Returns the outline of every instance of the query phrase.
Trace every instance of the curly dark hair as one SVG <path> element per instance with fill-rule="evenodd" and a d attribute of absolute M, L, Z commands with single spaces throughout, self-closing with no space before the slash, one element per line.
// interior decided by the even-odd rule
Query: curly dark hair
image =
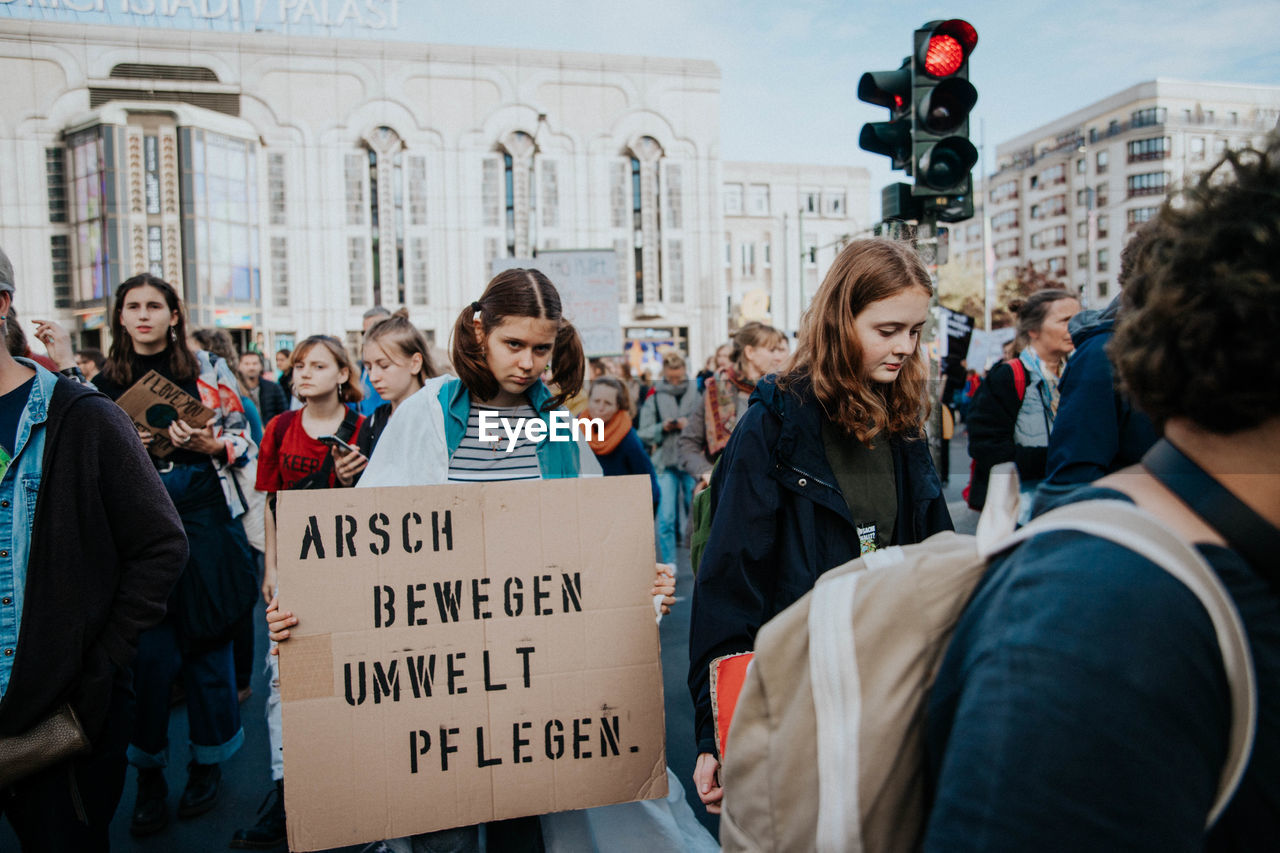
<path fill-rule="evenodd" d="M 1280 414 L 1280 361 L 1275 348 L 1280 332 L 1280 136 L 1271 134 L 1262 150 L 1229 151 L 1218 164 L 1161 207 L 1129 272 L 1115 335 L 1108 348 L 1122 387 L 1161 430 L 1170 418 L 1187 418 L 1202 428 L 1224 435 L 1250 429 Z"/>

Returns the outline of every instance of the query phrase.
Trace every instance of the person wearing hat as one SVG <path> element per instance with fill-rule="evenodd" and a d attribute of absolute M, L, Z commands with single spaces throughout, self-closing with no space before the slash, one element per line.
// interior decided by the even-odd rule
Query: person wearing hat
<path fill-rule="evenodd" d="M 107 850 L 109 825 L 123 789 L 133 713 L 131 664 L 140 632 L 162 619 L 170 589 L 186 561 L 187 543 L 178 516 L 140 442 L 129 417 L 101 393 L 0 348 L 0 746 L 11 746 L 70 705 L 89 745 L 75 754 L 45 753 L 48 764 L 0 787 L 0 817 L 8 820 L 24 849 L 48 851 Z M 17 289 L 13 266 L 0 249 L 0 327 L 8 323 Z"/>

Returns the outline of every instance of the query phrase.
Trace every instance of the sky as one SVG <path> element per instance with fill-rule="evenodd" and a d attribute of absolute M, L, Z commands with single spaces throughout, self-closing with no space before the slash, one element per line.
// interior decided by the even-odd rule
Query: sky
<path fill-rule="evenodd" d="M 565 0 L 399 0 L 399 26 L 395 33 L 366 31 L 371 35 L 431 43 L 500 46 L 713 60 L 721 70 L 721 159 L 862 166 L 870 170 L 873 208 L 881 185 L 903 176 L 888 169 L 888 159 L 859 150 L 856 140 L 863 122 L 882 120 L 888 112 L 856 100 L 857 81 L 864 71 L 894 69 L 911 50 L 913 30 L 929 20 L 962 17 L 976 26 L 980 39 L 970 61 L 970 78 L 980 94 L 970 127 L 975 145 L 984 141 L 991 164 L 996 145 L 1141 81 L 1157 78 L 1280 85 L 1280 3 L 1275 0 L 1163 0 L 1159 3 L 1124 0 L 1022 0 L 1018 2 L 879 2 L 824 0 L 667 0 L 572 2 Z M 142 18 L 119 11 L 129 7 L 188 5 L 217 8 L 231 0 L 71 0 L 73 7 L 102 3 L 106 13 L 75 13 L 48 7 L 68 0 L 0 0 L 0 16 L 75 19 L 133 25 Z M 329 3 L 333 17 L 345 0 L 238 0 L 246 11 L 258 3 L 277 10 L 280 3 Z M 228 28 L 195 19 L 179 8 L 172 20 L 194 28 Z M 367 0 L 374 5 L 388 5 L 392 0 Z"/>

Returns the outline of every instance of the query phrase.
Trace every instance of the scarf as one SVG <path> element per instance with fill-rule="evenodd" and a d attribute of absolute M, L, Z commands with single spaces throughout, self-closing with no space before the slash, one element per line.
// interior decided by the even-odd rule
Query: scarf
<path fill-rule="evenodd" d="M 1067 359 L 1060 360 L 1057 373 L 1048 370 L 1033 348 L 1029 347 L 1022 352 L 1022 359 L 1042 380 L 1048 396 L 1048 405 L 1052 417 L 1056 417 L 1060 400 L 1059 381 Z"/>
<path fill-rule="evenodd" d="M 607 455 L 615 451 L 621 442 L 632 428 L 632 417 L 627 411 L 619 410 L 605 425 L 602 439 L 598 440 L 588 438 L 588 443 L 594 453 L 598 456 Z"/>
<path fill-rule="evenodd" d="M 738 419 L 737 396 L 739 392 L 749 394 L 754 390 L 755 383 L 738 377 L 733 368 L 725 368 L 714 377 L 706 379 L 704 395 L 706 410 L 705 418 L 707 451 L 708 458 L 714 458 L 723 450 Z"/>

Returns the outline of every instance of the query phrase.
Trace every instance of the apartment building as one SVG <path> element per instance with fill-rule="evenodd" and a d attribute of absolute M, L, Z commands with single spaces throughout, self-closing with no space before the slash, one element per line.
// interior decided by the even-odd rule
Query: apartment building
<path fill-rule="evenodd" d="M 726 303 L 731 329 L 750 321 L 766 322 L 791 333 L 798 329 L 801 315 L 840 249 L 854 236 L 865 236 L 872 223 L 869 214 L 869 171 L 860 167 L 738 162 L 724 162 L 720 192 L 724 229 L 722 262 Z"/>
<path fill-rule="evenodd" d="M 1227 149 L 1259 144 L 1280 118 L 1280 86 L 1199 83 L 1159 79 L 1140 83 L 997 146 L 995 171 L 988 176 L 983 207 L 990 220 L 990 246 L 996 283 L 1012 278 L 1017 267 L 1029 264 L 1060 279 L 1080 293 L 1086 305 L 1099 308 L 1116 295 L 1120 253 L 1135 229 L 1153 217 L 1168 193 L 1216 162 Z M 973 259 L 981 249 L 981 208 L 974 220 L 951 228 L 952 259 Z"/>

